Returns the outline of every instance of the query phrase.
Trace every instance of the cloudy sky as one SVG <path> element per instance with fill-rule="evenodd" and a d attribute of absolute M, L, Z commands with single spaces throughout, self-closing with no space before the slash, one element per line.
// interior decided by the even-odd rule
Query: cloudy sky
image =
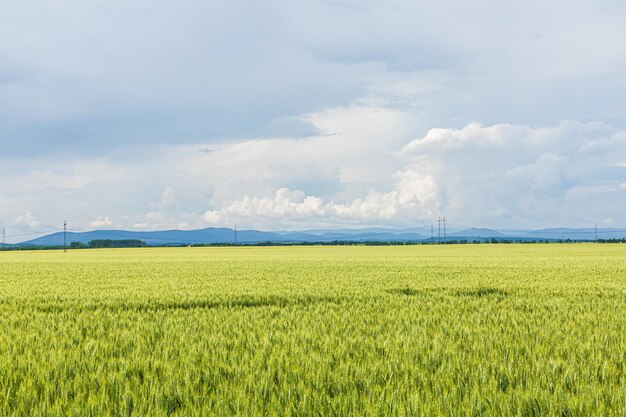
<path fill-rule="evenodd" d="M 617 0 L 505 2 L 500 0 L 458 1 L 269 0 L 265 1 L 159 0 L 23 0 L 4 4 L 0 19 L 0 220 L 10 236 L 58 229 L 66 217 L 72 230 L 99 228 L 161 229 L 218 226 L 287 230 L 323 227 L 420 227 L 444 214 L 453 225 L 501 228 L 528 228 L 558 226 L 626 226 L 626 3 Z"/>

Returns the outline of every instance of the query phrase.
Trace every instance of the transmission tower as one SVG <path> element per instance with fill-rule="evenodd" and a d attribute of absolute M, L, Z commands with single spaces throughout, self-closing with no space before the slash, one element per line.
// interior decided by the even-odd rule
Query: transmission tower
<path fill-rule="evenodd" d="M 441 217 L 438 217 L 437 221 L 438 225 L 438 229 L 437 242 L 439 245 L 441 242 Z"/>
<path fill-rule="evenodd" d="M 68 221 L 64 220 L 64 228 L 63 241 L 64 253 L 68 252 L 67 251 L 67 222 Z"/>

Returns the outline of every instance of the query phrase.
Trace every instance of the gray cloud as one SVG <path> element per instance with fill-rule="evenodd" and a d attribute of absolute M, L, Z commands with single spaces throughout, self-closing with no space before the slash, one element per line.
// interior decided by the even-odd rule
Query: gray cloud
<path fill-rule="evenodd" d="M 546 124 L 590 113 L 608 112 L 620 106 L 626 82 L 623 76 L 626 59 L 620 42 L 626 35 L 623 24 L 624 8 L 619 2 L 578 2 L 564 8 L 560 2 L 540 2 L 506 6 L 499 2 L 417 2 L 395 1 L 385 3 L 269 1 L 262 5 L 244 1 L 222 3 L 188 0 L 180 2 L 150 1 L 79 2 L 67 0 L 51 3 L 29 0 L 6 5 L 0 20 L 0 139 L 8 153 L 105 150 L 131 143 L 201 143 L 228 138 L 311 134 L 310 127 L 280 122 L 308 112 L 346 104 L 367 95 L 373 85 L 379 85 L 378 93 L 410 75 L 413 84 L 436 83 L 445 85 L 446 93 L 434 97 L 419 91 L 404 97 L 424 115 L 420 135 L 434 125 L 460 127 L 472 121 Z M 411 90 L 406 83 L 400 88 Z"/>
<path fill-rule="evenodd" d="M 445 128 L 432 129 L 420 138 L 408 140 L 414 116 L 410 112 L 381 108 L 356 106 L 307 115 L 319 131 L 336 130 L 342 132 L 332 136 L 321 135 L 308 138 L 250 140 L 237 143 L 214 145 L 210 153 L 200 152 L 204 145 L 158 146 L 145 154 L 137 167 L 113 158 L 98 158 L 81 164 L 49 166 L 45 171 L 25 171 L 11 178 L 5 178 L 0 196 L 6 204 L 3 209 L 14 221 L 12 227 L 22 230 L 33 230 L 33 224 L 50 226 L 70 213 L 73 227 L 88 227 L 95 224 L 146 229 L 235 224 L 270 229 L 286 229 L 348 225 L 412 226 L 430 223 L 436 216 L 444 214 L 456 224 L 514 228 L 559 225 L 582 226 L 591 224 L 618 225 L 626 223 L 622 208 L 626 190 L 626 132 L 605 124 L 564 121 L 554 126 L 539 127 L 505 124 L 485 126 L 474 123 L 461 129 Z"/>
<path fill-rule="evenodd" d="M 7 222 L 30 213 L 42 225 L 70 215 L 80 224 L 159 225 L 202 225 L 205 211 L 219 211 L 247 195 L 252 200 L 272 199 L 280 189 L 316 197 L 324 203 L 346 207 L 359 199 L 398 192 L 396 172 L 406 170 L 396 153 L 415 138 L 425 138 L 416 145 L 436 162 L 470 152 L 457 162 L 468 169 L 485 164 L 498 165 L 498 170 L 467 178 L 468 188 L 486 193 L 503 222 L 519 222 L 539 204 L 555 210 L 564 198 L 584 200 L 590 193 L 619 196 L 625 158 L 621 133 L 626 127 L 623 99 L 626 93 L 625 4 L 615 1 L 591 2 L 534 1 L 514 4 L 488 0 L 435 2 L 395 0 L 385 2 L 272 0 L 261 3 L 238 0 L 226 3 L 186 0 L 174 3 L 158 0 L 91 2 L 26 0 L 5 5 L 0 16 L 0 218 Z M 429 169 L 406 168 L 435 179 L 438 196 L 448 195 L 425 211 L 458 207 L 472 221 L 481 221 L 482 204 L 455 196 L 466 194 L 437 176 L 439 166 L 425 164 Z M 500 187 L 508 188 L 507 177 L 526 194 L 519 206 L 500 205 Z M 480 138 L 428 142 L 438 127 L 444 135 L 469 134 L 468 124 L 481 122 Z M 530 157 L 518 147 L 531 136 L 548 142 Z M 154 206 L 168 185 L 176 193 L 176 205 Z M 594 155 L 610 156 L 623 159 L 601 165 Z M 556 218 L 586 221 L 582 215 Z M 538 222 L 540 210 L 527 221 Z M 589 206 L 589 217 L 601 217 Z M 621 220 L 617 212 L 603 217 Z M 488 140 L 505 141 L 506 147 Z"/>

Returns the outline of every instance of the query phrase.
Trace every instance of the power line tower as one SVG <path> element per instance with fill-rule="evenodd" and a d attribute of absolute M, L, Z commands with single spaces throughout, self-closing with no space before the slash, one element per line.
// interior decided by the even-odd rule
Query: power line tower
<path fill-rule="evenodd" d="M 67 222 L 68 221 L 64 220 L 64 228 L 63 241 L 64 253 L 68 252 L 67 251 Z"/>
<path fill-rule="evenodd" d="M 441 242 L 441 217 L 438 217 L 437 221 L 438 225 L 438 229 L 437 242 L 439 245 Z"/>
<path fill-rule="evenodd" d="M 238 243 L 237 230 L 237 226 L 235 223 L 234 230 L 234 243 L 236 244 Z"/>

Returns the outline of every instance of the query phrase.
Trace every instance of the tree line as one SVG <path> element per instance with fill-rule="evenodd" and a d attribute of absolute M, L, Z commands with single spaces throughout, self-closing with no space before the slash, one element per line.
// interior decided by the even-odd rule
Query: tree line
<path fill-rule="evenodd" d="M 144 241 L 136 239 L 124 239 L 120 240 L 104 239 L 95 239 L 97 240 L 92 240 L 87 243 L 77 242 L 72 242 L 69 247 L 73 249 L 90 248 L 131 248 L 144 247 L 148 246 Z"/>

